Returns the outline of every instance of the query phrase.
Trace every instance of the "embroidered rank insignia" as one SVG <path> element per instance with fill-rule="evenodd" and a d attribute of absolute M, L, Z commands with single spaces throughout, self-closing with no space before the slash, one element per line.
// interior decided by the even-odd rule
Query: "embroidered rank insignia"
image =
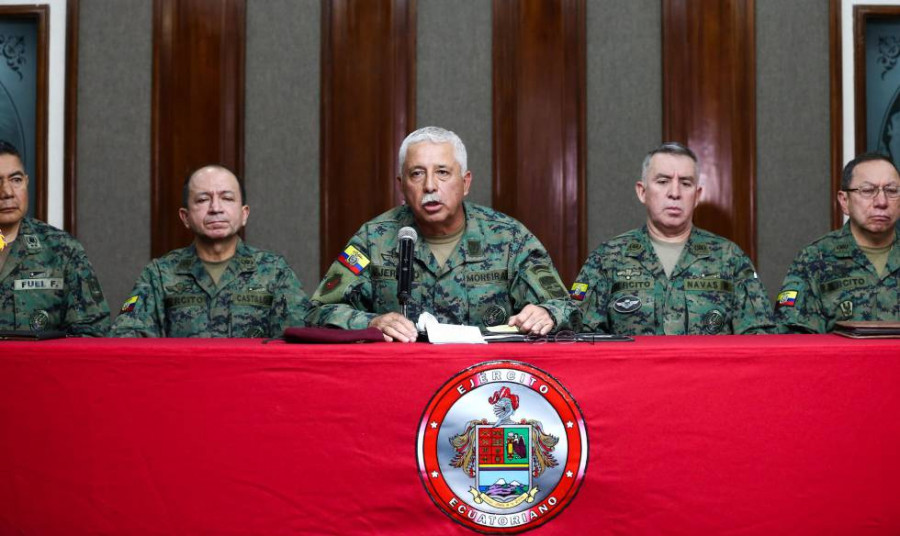
<path fill-rule="evenodd" d="M 360 274 L 370 262 L 368 258 L 361 252 L 351 245 L 346 248 L 338 257 L 338 261 L 356 275 Z"/>
<path fill-rule="evenodd" d="M 127 313 L 133 311 L 137 302 L 138 302 L 139 296 L 135 295 L 126 300 L 123 305 L 120 312 L 123 313 Z"/>
<path fill-rule="evenodd" d="M 570 292 L 570 296 L 574 299 L 579 301 L 583 301 L 589 288 L 587 284 L 577 282 L 572 285 Z"/>
<path fill-rule="evenodd" d="M 778 294 L 777 299 L 777 307 L 794 307 L 795 303 L 798 293 L 797 291 L 785 291 Z"/>

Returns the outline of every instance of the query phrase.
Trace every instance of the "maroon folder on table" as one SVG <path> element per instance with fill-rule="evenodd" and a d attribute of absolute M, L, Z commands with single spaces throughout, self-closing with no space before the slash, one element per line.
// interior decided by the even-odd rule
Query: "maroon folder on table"
<path fill-rule="evenodd" d="M 284 334 L 285 341 L 291 343 L 322 344 L 337 344 L 371 342 L 384 342 L 384 338 L 381 332 L 375 328 L 371 328 L 355 330 L 348 330 L 336 328 L 320 327 L 291 327 L 285 329 Z"/>

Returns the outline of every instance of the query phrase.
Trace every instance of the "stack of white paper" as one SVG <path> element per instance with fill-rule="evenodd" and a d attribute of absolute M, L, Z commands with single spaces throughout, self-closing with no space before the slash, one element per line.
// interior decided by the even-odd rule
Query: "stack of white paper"
<path fill-rule="evenodd" d="M 427 332 L 429 341 L 435 344 L 463 343 L 476 344 L 486 344 L 479 328 L 472 326 L 445 324 L 439 323 L 435 317 L 431 314 L 426 312 L 421 314 L 416 324 L 418 330 Z"/>

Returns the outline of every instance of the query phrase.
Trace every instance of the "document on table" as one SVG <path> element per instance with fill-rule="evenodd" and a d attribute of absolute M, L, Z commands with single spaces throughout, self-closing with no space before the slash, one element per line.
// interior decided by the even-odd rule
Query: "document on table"
<path fill-rule="evenodd" d="M 427 332 L 429 342 L 436 344 L 449 344 L 453 343 L 472 344 L 486 344 L 479 328 L 474 326 L 470 326 L 447 324 L 442 324 L 431 314 L 426 312 L 421 314 L 416 324 L 418 330 Z"/>

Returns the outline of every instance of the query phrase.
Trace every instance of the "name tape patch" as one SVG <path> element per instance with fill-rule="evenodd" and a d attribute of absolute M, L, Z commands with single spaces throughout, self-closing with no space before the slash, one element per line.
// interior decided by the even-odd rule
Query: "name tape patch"
<path fill-rule="evenodd" d="M 60 290 L 64 289 L 63 278 L 37 278 L 35 279 L 20 279 L 14 281 L 14 290 Z"/>

